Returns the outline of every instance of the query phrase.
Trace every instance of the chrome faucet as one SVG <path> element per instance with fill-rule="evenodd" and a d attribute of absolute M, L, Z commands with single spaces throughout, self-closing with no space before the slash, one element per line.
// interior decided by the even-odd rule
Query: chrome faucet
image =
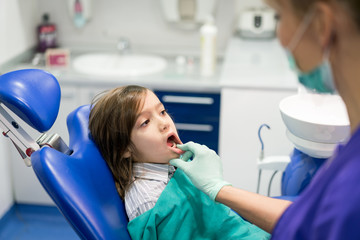
<path fill-rule="evenodd" d="M 131 49 L 131 45 L 129 39 L 125 38 L 120 38 L 118 41 L 117 45 L 117 49 L 120 54 L 125 54 L 129 53 Z"/>

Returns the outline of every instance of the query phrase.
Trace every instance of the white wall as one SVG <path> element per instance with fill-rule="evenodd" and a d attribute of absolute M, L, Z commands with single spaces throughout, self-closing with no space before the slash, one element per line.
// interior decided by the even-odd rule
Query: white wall
<path fill-rule="evenodd" d="M 32 47 L 36 44 L 36 31 L 35 27 L 38 20 L 37 18 L 38 14 L 38 0 L 0 0 L 0 65 L 22 53 Z"/>
<path fill-rule="evenodd" d="M 106 43 L 115 48 L 117 40 L 121 37 L 125 37 L 131 40 L 132 46 L 135 50 L 150 49 L 154 51 L 170 51 L 174 53 L 178 51 L 182 53 L 187 52 L 197 54 L 200 46 L 200 42 L 198 30 L 184 30 L 176 28 L 169 24 L 164 20 L 160 0 L 101 0 L 103 1 L 91 0 L 93 12 L 91 21 L 82 29 L 75 28 L 71 21 L 68 11 L 67 1 L 51 0 L 40 0 L 42 12 L 48 12 L 54 22 L 58 25 L 59 41 L 63 46 L 94 46 Z M 227 42 L 232 33 L 234 20 L 236 13 L 235 0 L 219 0 L 219 4 L 216 8 L 216 23 L 219 29 L 218 46 L 220 50 L 224 50 Z"/>
<path fill-rule="evenodd" d="M 90 46 L 106 44 L 115 46 L 118 37 L 124 36 L 130 39 L 135 50 L 150 49 L 156 51 L 160 49 L 174 52 L 179 51 L 197 54 L 199 49 L 199 36 L 197 30 L 189 31 L 174 28 L 165 22 L 163 18 L 159 0 L 91 0 L 93 4 L 93 18 L 85 28 L 80 30 L 75 28 L 71 22 L 67 7 L 67 1 L 63 0 L 0 0 L 0 45 L 0 65 L 13 58 L 36 45 L 36 26 L 40 23 L 42 13 L 46 12 L 50 13 L 51 20 L 58 25 L 58 35 L 59 43 L 63 46 Z M 241 9 L 251 6 L 263 6 L 262 0 L 220 0 L 216 10 L 216 23 L 219 28 L 218 46 L 220 54 L 225 50 L 227 41 L 232 34 L 237 15 Z"/>
<path fill-rule="evenodd" d="M 40 0 L 41 6 L 41 11 L 50 13 L 52 19 L 58 26 L 59 38 L 59 43 L 65 46 L 89 46 L 100 45 L 106 43 L 115 47 L 117 40 L 121 37 L 125 37 L 129 38 L 135 51 L 143 49 L 157 51 L 168 51 L 176 54 L 177 52 L 182 53 L 199 54 L 200 43 L 198 30 L 184 30 L 176 28 L 169 24 L 164 20 L 162 9 L 160 4 L 160 0 L 106 0 L 98 1 L 92 0 L 92 6 L 93 12 L 91 21 L 82 29 L 75 28 L 71 21 L 68 11 L 67 1 L 49 0 Z M 224 52 L 229 38 L 231 37 L 237 17 L 238 12 L 245 7 L 263 5 L 261 0 L 219 0 L 215 12 L 216 24 L 219 30 L 217 43 L 220 54 Z"/>
<path fill-rule="evenodd" d="M 9 157 L 9 151 L 10 141 L 4 137 L 0 136 L 0 218 L 5 214 L 12 205 L 14 201 L 11 179 Z"/>
<path fill-rule="evenodd" d="M 266 5 L 263 0 L 236 0 L 236 8 L 238 12 L 244 9 L 245 8 L 258 7 L 262 7 Z M 219 0 L 221 1 L 223 0 Z"/>
<path fill-rule="evenodd" d="M 13 58 L 30 48 L 36 43 L 36 36 L 34 27 L 36 26 L 36 22 L 35 15 L 37 15 L 38 4 L 38 0 L 0 0 L 0 65 Z M 0 135 L 0 219 L 12 205 L 14 201 L 11 179 L 9 159 L 9 152 L 10 144 L 9 140 Z"/>

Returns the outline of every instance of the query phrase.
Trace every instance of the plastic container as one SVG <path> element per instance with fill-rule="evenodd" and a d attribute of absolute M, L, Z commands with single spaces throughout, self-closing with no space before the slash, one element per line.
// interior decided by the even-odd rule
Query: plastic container
<path fill-rule="evenodd" d="M 208 18 L 205 23 L 200 29 L 201 41 L 201 54 L 200 58 L 201 64 L 200 69 L 201 67 L 201 75 L 207 77 L 214 75 L 216 67 L 217 56 L 216 49 L 217 28 L 214 24 L 214 21 L 212 17 L 208 17 Z"/>
<path fill-rule="evenodd" d="M 39 25 L 37 29 L 38 43 L 37 51 L 42 53 L 46 51 L 46 49 L 51 48 L 56 48 L 57 46 L 57 34 L 56 25 L 49 22 L 49 15 L 45 13 L 42 18 L 42 23 Z"/>

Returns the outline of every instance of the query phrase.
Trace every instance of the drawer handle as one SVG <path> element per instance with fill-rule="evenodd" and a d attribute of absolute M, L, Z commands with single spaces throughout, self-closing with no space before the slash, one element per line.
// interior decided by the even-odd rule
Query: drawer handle
<path fill-rule="evenodd" d="M 213 126 L 212 125 L 200 124 L 195 124 L 179 123 L 175 123 L 176 127 L 178 130 L 193 131 L 211 132 L 213 130 Z"/>
<path fill-rule="evenodd" d="M 169 95 L 165 95 L 162 97 L 162 101 L 168 103 L 178 103 L 195 104 L 199 104 L 210 105 L 214 103 L 214 99 L 210 97 L 196 97 L 178 96 Z"/>

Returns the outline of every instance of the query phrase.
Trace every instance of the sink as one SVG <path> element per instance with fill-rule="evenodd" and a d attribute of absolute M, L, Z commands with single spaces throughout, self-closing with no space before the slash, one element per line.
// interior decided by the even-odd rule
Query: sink
<path fill-rule="evenodd" d="M 167 64 L 166 60 L 164 58 L 154 55 L 148 55 L 132 54 L 122 55 L 114 53 L 90 53 L 88 54 L 84 54 L 77 57 L 73 60 L 73 66 L 76 71 L 86 74 L 91 75 L 101 76 L 126 77 L 131 77 L 142 76 L 156 73 L 160 72 L 164 70 Z"/>

